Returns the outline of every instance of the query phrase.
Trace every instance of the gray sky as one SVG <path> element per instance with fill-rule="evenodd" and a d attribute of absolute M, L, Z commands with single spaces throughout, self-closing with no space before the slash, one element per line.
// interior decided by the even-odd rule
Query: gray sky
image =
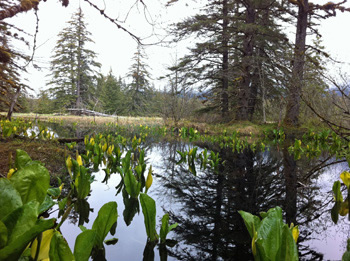
<path fill-rule="evenodd" d="M 29 67 L 28 84 L 38 93 L 38 89 L 47 89 L 46 84 L 50 57 L 57 40 L 57 34 L 66 26 L 66 22 L 70 20 L 72 14 L 81 6 L 88 24 L 88 29 L 92 34 L 95 44 L 89 47 L 98 54 L 98 60 L 102 65 L 101 72 L 106 75 L 111 68 L 116 76 L 125 76 L 131 64 L 131 59 L 136 49 L 137 43 L 127 34 L 103 17 L 83 0 L 71 0 L 67 8 L 62 7 L 58 1 L 50 0 L 39 4 L 39 33 L 37 37 L 37 49 L 35 55 L 35 60 L 43 69 L 39 71 Z M 165 35 L 161 28 L 180 20 L 196 12 L 196 5 L 193 1 L 185 0 L 180 1 L 170 8 L 163 8 L 167 0 L 144 0 L 148 8 L 146 18 L 142 4 L 133 8 L 122 25 L 136 35 L 143 37 L 151 36 L 154 30 L 161 35 Z M 337 16 L 321 22 L 319 30 L 322 35 L 323 44 L 328 52 L 335 58 L 346 63 L 337 65 L 345 71 L 349 71 L 350 53 L 349 49 L 350 35 L 347 30 L 350 25 L 350 13 L 344 13 L 338 12 Z M 177 51 L 179 58 L 186 50 L 187 42 L 171 48 L 152 46 L 147 47 L 148 63 L 155 85 L 161 88 L 163 83 L 157 82 L 157 78 L 165 73 L 164 66 L 169 65 Z M 135 1 L 127 0 L 94 0 L 93 2 L 103 9 L 106 5 L 106 12 L 110 17 L 124 20 L 130 8 Z M 18 15 L 9 21 L 33 35 L 36 25 L 36 19 L 32 10 L 27 13 Z M 154 36 L 144 42 L 158 42 L 158 38 Z M 312 2 L 320 4 L 328 1 L 317 0 Z M 152 21 L 157 24 L 154 28 L 147 21 Z M 288 28 L 292 35 L 296 28 Z M 31 49 L 26 49 L 27 53 L 31 53 Z M 332 66 L 329 71 L 334 71 Z"/>

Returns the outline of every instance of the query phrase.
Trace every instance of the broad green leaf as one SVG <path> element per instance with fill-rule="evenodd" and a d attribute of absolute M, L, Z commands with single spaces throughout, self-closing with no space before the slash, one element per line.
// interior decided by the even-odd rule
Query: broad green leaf
<path fill-rule="evenodd" d="M 84 166 L 80 166 L 80 171 L 77 175 L 75 181 L 75 186 L 77 190 L 79 199 L 83 199 L 87 197 L 90 192 L 90 188 L 91 184 L 90 180 L 91 176 L 88 172 L 88 171 Z"/>
<path fill-rule="evenodd" d="M 10 180 L 14 186 L 21 196 L 23 204 L 24 204 L 30 201 L 35 200 L 41 204 L 43 202 L 50 184 L 50 175 L 48 171 L 45 167 L 40 164 L 36 162 L 33 162 L 23 167 L 19 170 L 12 176 Z"/>
<path fill-rule="evenodd" d="M 49 253 L 51 240 L 53 235 L 54 235 L 54 229 L 50 229 L 45 231 L 42 233 L 42 238 L 40 244 L 40 249 L 39 253 L 38 258 L 37 260 L 41 260 L 48 259 L 49 257 Z M 38 243 L 37 239 L 35 239 L 31 247 L 31 256 L 34 260 L 36 254 Z"/>
<path fill-rule="evenodd" d="M 62 235 L 57 231 L 56 231 L 52 237 L 50 245 L 49 255 L 50 261 L 74 261 L 75 259 L 70 248 L 69 248 L 68 244 Z"/>
<path fill-rule="evenodd" d="M 279 260 L 275 257 L 277 257 L 278 251 L 281 245 L 282 225 L 283 225 L 282 216 L 279 216 L 278 210 L 271 209 L 275 211 L 268 210 L 267 217 L 262 220 L 259 227 L 257 231 L 258 233 L 258 238 L 262 238 L 262 246 L 264 250 L 266 255 L 269 260 Z"/>
<path fill-rule="evenodd" d="M 294 239 L 291 231 L 286 224 L 285 224 L 282 229 L 281 246 L 280 252 L 280 256 L 276 259 L 276 261 L 280 260 L 297 261 L 299 260 L 298 255 L 298 251 L 296 243 Z"/>
<path fill-rule="evenodd" d="M 29 248 L 25 249 L 25 251 L 23 251 L 18 261 L 31 261 L 33 260 L 31 256 L 31 250 L 32 249 Z"/>
<path fill-rule="evenodd" d="M 1 220 L 0 222 L 0 249 L 7 245 L 8 237 L 8 233 L 7 229 L 5 225 Z"/>
<path fill-rule="evenodd" d="M 246 226 L 251 237 L 252 238 L 254 237 L 255 233 L 259 227 L 260 225 L 260 221 L 259 217 L 256 216 L 244 211 L 238 211 L 239 213 L 242 217 Z"/>
<path fill-rule="evenodd" d="M 24 233 L 32 227 L 34 226 L 37 220 L 39 203 L 35 201 L 32 201 L 18 208 L 7 216 L 2 220 L 8 230 L 9 239 L 8 244 L 10 244 L 15 241 Z"/>
<path fill-rule="evenodd" d="M 26 164 L 31 162 L 32 160 L 28 154 L 25 151 L 18 149 L 16 151 L 15 166 L 18 170 L 22 169 Z"/>
<path fill-rule="evenodd" d="M 65 207 L 67 203 L 68 198 L 66 197 L 64 198 L 60 201 L 58 202 L 59 210 L 64 210 Z"/>
<path fill-rule="evenodd" d="M 1 220 L 10 213 L 19 207 L 23 206 L 21 197 L 19 193 L 8 179 L 4 178 L 0 178 L 0 210 L 1 208 L 0 215 L 0 220 Z"/>
<path fill-rule="evenodd" d="M 166 237 L 169 232 L 173 229 L 177 227 L 179 225 L 176 223 L 169 226 L 169 214 L 167 213 L 163 215 L 162 222 L 160 230 L 160 238 L 161 244 L 166 242 Z"/>
<path fill-rule="evenodd" d="M 338 202 L 343 202 L 343 198 L 340 188 L 341 188 L 341 184 L 340 181 L 335 181 L 332 188 L 334 195 L 335 201 Z"/>
<path fill-rule="evenodd" d="M 131 170 L 132 169 L 127 169 L 124 177 L 124 182 L 126 190 L 131 197 L 136 198 L 137 198 L 140 192 L 141 186 L 141 182 L 138 182 L 135 177 Z"/>
<path fill-rule="evenodd" d="M 77 236 L 75 243 L 74 250 L 75 261 L 85 261 L 89 260 L 90 255 L 95 242 L 96 232 L 95 230 L 85 230 Z"/>
<path fill-rule="evenodd" d="M 346 171 L 345 171 L 341 173 L 340 177 L 343 182 L 347 187 L 349 190 L 350 186 L 350 172 Z"/>
<path fill-rule="evenodd" d="M 142 211 L 144 216 L 144 221 L 147 235 L 151 242 L 152 241 L 156 241 L 158 240 L 158 236 L 156 230 L 156 206 L 155 202 L 151 197 L 144 193 L 140 193 L 140 202 L 142 207 Z"/>
<path fill-rule="evenodd" d="M 169 231 L 168 232 L 169 220 L 169 215 L 167 212 L 162 218 L 162 222 L 160 230 L 160 235 L 159 233 L 161 243 L 165 243 L 166 237 Z"/>
<path fill-rule="evenodd" d="M 47 194 L 48 194 L 54 198 L 58 198 L 60 196 L 61 192 L 60 188 L 58 187 L 54 188 L 50 188 L 47 190 Z"/>
<path fill-rule="evenodd" d="M 44 231 L 53 227 L 55 223 L 55 219 L 46 220 L 42 219 L 37 219 L 38 215 L 38 210 L 39 204 L 36 202 L 30 202 L 17 209 L 7 216 L 2 220 L 8 230 L 8 241 L 6 247 L 0 250 L 0 260 L 17 260 L 23 251 L 32 240 L 40 233 Z"/>
<path fill-rule="evenodd" d="M 46 195 L 44 200 L 42 204 L 40 205 L 39 210 L 39 214 L 41 214 L 48 210 L 49 209 L 53 206 L 55 205 L 55 203 L 49 195 Z"/>
<path fill-rule="evenodd" d="M 108 233 L 111 229 L 113 225 L 117 220 L 118 216 L 117 209 L 117 203 L 113 201 L 107 203 L 102 206 L 98 213 L 98 215 L 93 224 L 92 229 L 92 230 L 96 230 L 95 246 L 97 246 L 100 248 L 104 247 L 103 246 L 103 242 Z"/>

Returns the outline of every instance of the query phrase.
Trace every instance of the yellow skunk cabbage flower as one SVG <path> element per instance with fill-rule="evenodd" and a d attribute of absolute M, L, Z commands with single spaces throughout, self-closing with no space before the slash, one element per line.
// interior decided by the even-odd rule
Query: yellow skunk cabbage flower
<path fill-rule="evenodd" d="M 104 143 L 104 145 L 102 147 L 103 152 L 106 152 L 107 148 L 107 143 Z"/>
<path fill-rule="evenodd" d="M 295 242 L 297 243 L 297 242 L 299 235 L 299 230 L 298 226 L 294 226 L 294 225 L 292 222 L 290 226 L 292 234 L 292 235 Z"/>
<path fill-rule="evenodd" d="M 12 175 L 15 171 L 15 169 L 11 168 L 8 173 L 7 176 L 8 179 L 10 179 Z"/>
<path fill-rule="evenodd" d="M 107 152 L 108 155 L 111 156 L 114 149 L 114 145 L 113 144 L 109 146 Z"/>
<path fill-rule="evenodd" d="M 95 143 L 93 136 L 90 140 L 90 143 L 93 147 Z"/>
<path fill-rule="evenodd" d="M 79 166 L 82 166 L 83 165 L 82 158 L 80 155 L 77 157 L 77 162 Z"/>
<path fill-rule="evenodd" d="M 14 126 L 13 129 L 14 132 L 18 131 L 17 130 L 16 126 Z"/>
<path fill-rule="evenodd" d="M 152 166 L 150 166 L 148 174 L 146 181 L 146 193 L 150 187 L 151 186 L 153 182 L 152 171 Z"/>
<path fill-rule="evenodd" d="M 62 183 L 59 187 L 59 188 L 61 192 L 64 185 L 64 183 Z"/>
<path fill-rule="evenodd" d="M 347 187 L 349 190 L 350 182 L 350 173 L 347 171 L 345 171 L 341 173 L 340 177 L 343 182 Z"/>
<path fill-rule="evenodd" d="M 53 235 L 54 235 L 54 229 L 50 229 L 43 232 L 41 241 L 39 254 L 37 260 L 50 260 L 49 257 L 49 253 L 51 240 Z M 38 243 L 37 239 L 35 239 L 32 245 L 31 250 L 31 255 L 34 259 L 36 254 Z"/>
<path fill-rule="evenodd" d="M 71 172 L 73 164 L 71 158 L 71 156 L 67 156 L 69 157 L 66 159 L 66 165 L 69 173 L 72 178 L 72 173 Z"/>
<path fill-rule="evenodd" d="M 85 136 L 84 140 L 84 144 L 87 145 L 88 143 L 88 136 Z"/>

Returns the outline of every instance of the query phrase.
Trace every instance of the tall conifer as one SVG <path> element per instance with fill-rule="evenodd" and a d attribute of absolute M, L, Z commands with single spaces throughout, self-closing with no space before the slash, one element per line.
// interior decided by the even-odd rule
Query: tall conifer
<path fill-rule="evenodd" d="M 93 51 L 87 48 L 87 45 L 94 42 L 90 37 L 91 33 L 87 29 L 87 25 L 84 21 L 84 16 L 80 7 L 75 14 L 73 14 L 71 19 L 68 23 L 68 26 L 61 31 L 58 36 L 59 38 L 54 49 L 54 53 L 51 62 L 51 81 L 48 83 L 52 86 L 50 89 L 53 96 L 56 102 L 56 109 L 60 109 L 63 107 L 73 107 L 80 108 L 87 105 L 91 97 L 91 90 L 96 81 L 97 71 L 101 65 L 96 60 L 97 54 Z"/>

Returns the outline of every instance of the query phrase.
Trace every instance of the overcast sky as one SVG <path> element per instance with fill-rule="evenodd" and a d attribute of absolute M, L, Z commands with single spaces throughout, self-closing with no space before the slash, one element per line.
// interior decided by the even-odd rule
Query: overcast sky
<path fill-rule="evenodd" d="M 81 6 L 88 25 L 88 29 L 92 34 L 95 44 L 89 47 L 98 54 L 98 60 L 102 65 L 101 72 L 106 75 L 111 68 L 115 76 L 125 76 L 130 68 L 132 58 L 137 46 L 136 41 L 109 21 L 103 17 L 83 0 L 71 0 L 69 5 L 66 9 L 56 0 L 48 0 L 39 4 L 39 33 L 37 37 L 37 49 L 35 53 L 35 61 L 42 68 L 41 72 L 29 67 L 28 84 L 38 93 L 38 89 L 47 89 L 46 84 L 50 57 L 57 40 L 57 34 L 66 26 L 66 22 L 70 20 L 72 14 Z M 160 36 L 146 39 L 146 43 L 156 42 L 165 35 L 161 28 L 173 22 L 179 21 L 196 12 L 197 4 L 189 0 L 181 0 L 170 8 L 164 8 L 166 0 L 144 0 L 148 8 L 145 13 L 142 5 L 134 6 L 125 22 L 121 24 L 134 34 L 143 37 L 150 36 L 155 31 Z M 350 54 L 349 48 L 350 36 L 347 30 L 350 25 L 350 13 L 338 13 L 337 17 L 330 18 L 322 22 L 319 28 L 320 32 L 323 36 L 323 44 L 328 52 L 336 59 L 346 63 L 339 65 L 344 71 L 349 70 Z M 145 49 L 148 56 L 148 63 L 152 77 L 156 86 L 161 88 L 162 83 L 156 81 L 156 79 L 166 73 L 165 66 L 170 64 L 177 51 L 179 56 L 184 53 L 189 42 L 171 47 L 150 46 Z M 124 20 L 130 8 L 135 1 L 129 0 L 94 0 L 93 2 L 106 12 L 110 17 Z M 25 14 L 21 13 L 9 21 L 31 34 L 35 34 L 36 20 L 33 10 Z M 328 1 L 316 0 L 315 3 L 321 4 Z M 26 52 L 31 53 L 31 49 L 25 49 Z M 152 27 L 149 22 L 157 25 Z M 290 33 L 294 33 L 292 28 Z"/>

